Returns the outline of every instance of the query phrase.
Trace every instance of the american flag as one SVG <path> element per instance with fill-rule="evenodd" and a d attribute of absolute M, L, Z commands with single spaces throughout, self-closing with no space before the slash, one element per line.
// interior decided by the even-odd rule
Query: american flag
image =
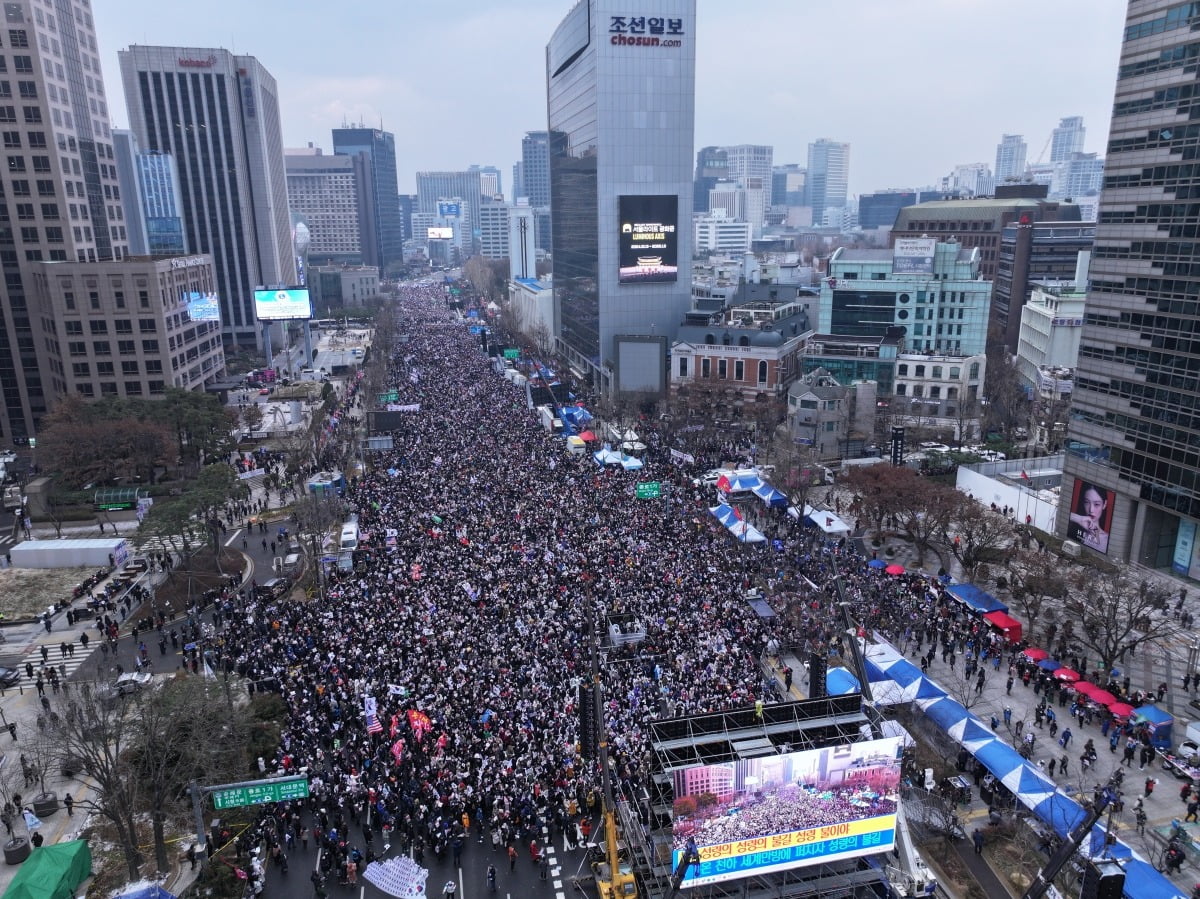
<path fill-rule="evenodd" d="M 366 728 L 368 733 L 371 734 L 381 733 L 383 731 L 383 727 L 378 718 L 377 714 L 372 712 L 366 714 Z"/>

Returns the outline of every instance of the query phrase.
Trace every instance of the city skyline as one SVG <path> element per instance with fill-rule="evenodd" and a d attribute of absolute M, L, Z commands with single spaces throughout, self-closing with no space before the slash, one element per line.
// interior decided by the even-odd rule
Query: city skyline
<path fill-rule="evenodd" d="M 753 0 L 751 8 L 703 5 L 699 11 L 695 145 L 771 144 L 776 163 L 805 162 L 808 144 L 823 136 L 852 145 L 849 192 L 855 195 L 888 187 L 923 187 L 963 164 L 993 160 L 1001 134 L 1022 134 L 1029 146 L 1029 161 L 1048 160 L 1050 135 L 1063 117 L 1082 116 L 1088 131 L 1084 151 L 1104 153 L 1126 5 L 1118 0 L 1065 0 L 1051 5 L 1015 0 L 1000 17 L 978 0 L 919 0 L 902 8 L 879 0 L 863 0 L 848 31 L 835 7 Z M 569 0 L 516 0 L 499 8 L 482 0 L 464 0 L 449 19 L 439 9 L 405 7 L 403 16 L 372 2 L 341 9 L 344 27 L 306 28 L 315 18 L 273 0 L 250 6 L 217 0 L 203 7 L 180 7 L 167 23 L 151 0 L 112 0 L 96 10 L 99 49 L 114 127 L 128 127 L 116 52 L 133 44 L 215 47 L 258 57 L 279 82 L 285 147 L 302 147 L 310 141 L 331 153 L 331 129 L 356 123 L 395 132 L 399 191 L 413 194 L 418 170 L 465 170 L 471 162 L 507 170 L 520 158 L 523 134 L 546 128 L 544 51 L 553 29 L 574 3 Z M 754 82 L 730 73 L 748 54 L 754 58 Z M 1048 46 L 1035 65 L 1021 64 L 1040 40 Z M 797 40 L 796 34 L 839 35 L 839 40 Z M 860 60 L 872 60 L 871 70 L 851 69 Z M 796 120 L 799 108 L 812 113 L 809 121 Z"/>

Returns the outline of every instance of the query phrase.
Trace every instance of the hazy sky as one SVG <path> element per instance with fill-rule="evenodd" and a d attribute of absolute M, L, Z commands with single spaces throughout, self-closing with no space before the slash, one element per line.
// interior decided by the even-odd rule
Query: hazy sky
<path fill-rule="evenodd" d="M 739 0 L 698 0 L 695 146 L 749 143 L 773 145 L 775 163 L 806 162 L 806 145 L 820 136 L 851 143 L 850 192 L 931 184 L 959 163 L 993 162 L 1001 133 L 1024 134 L 1031 163 L 1048 154 L 1047 140 L 1062 116 L 1083 115 L 1087 129 L 1085 150 L 1104 153 L 1126 5 L 1122 0 L 888 0 Z M 475 163 L 500 167 L 507 195 L 523 132 L 546 128 L 544 45 L 575 0 L 348 0 L 335 4 L 305 0 L 209 0 L 200 4 L 157 0 L 102 0 L 93 5 L 114 127 L 128 126 L 116 52 L 132 44 L 225 48 L 257 57 L 280 83 L 285 146 L 313 143 L 331 153 L 330 128 L 361 121 L 396 133 L 400 191 L 414 192 L 416 170 L 459 169 Z"/>

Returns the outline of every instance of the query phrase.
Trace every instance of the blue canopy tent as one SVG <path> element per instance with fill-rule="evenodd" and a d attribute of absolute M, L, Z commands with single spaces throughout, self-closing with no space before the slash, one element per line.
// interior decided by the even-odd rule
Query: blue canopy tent
<path fill-rule="evenodd" d="M 998 611 L 1008 612 L 1008 607 L 997 599 L 974 585 L 970 584 L 955 584 L 947 588 L 949 593 L 976 611 L 983 613 Z"/>
<path fill-rule="evenodd" d="M 766 482 L 761 482 L 758 486 L 752 488 L 752 492 L 761 499 L 769 507 L 786 507 L 789 503 L 787 496 Z"/>
<path fill-rule="evenodd" d="M 860 692 L 860 685 L 858 679 L 845 668 L 834 667 L 828 669 L 826 675 L 826 687 L 829 695 L 841 695 Z"/>
<path fill-rule="evenodd" d="M 176 899 L 176 897 L 157 884 L 140 883 L 126 888 L 126 891 L 119 894 L 115 899 Z"/>
<path fill-rule="evenodd" d="M 1173 740 L 1172 736 L 1174 717 L 1168 712 L 1153 705 L 1146 705 L 1136 709 L 1132 718 L 1134 725 L 1144 723 L 1148 726 L 1151 739 L 1151 743 L 1156 749 L 1165 750 L 1171 750 Z"/>
<path fill-rule="evenodd" d="M 1187 899 L 1187 895 L 1160 873 L 1153 865 L 1136 858 L 1130 858 L 1124 865 L 1126 876 L 1125 895 L 1138 899 Z"/>

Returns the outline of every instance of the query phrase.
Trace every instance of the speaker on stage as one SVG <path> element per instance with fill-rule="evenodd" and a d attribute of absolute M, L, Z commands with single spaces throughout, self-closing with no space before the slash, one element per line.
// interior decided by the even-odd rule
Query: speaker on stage
<path fill-rule="evenodd" d="M 826 682 L 827 668 L 827 656 L 823 653 L 815 652 L 810 655 L 809 664 L 809 698 L 818 698 L 828 695 Z"/>
<path fill-rule="evenodd" d="M 1109 861 L 1089 864 L 1084 871 L 1080 899 L 1122 899 L 1125 881 L 1125 873 L 1116 863 Z"/>

